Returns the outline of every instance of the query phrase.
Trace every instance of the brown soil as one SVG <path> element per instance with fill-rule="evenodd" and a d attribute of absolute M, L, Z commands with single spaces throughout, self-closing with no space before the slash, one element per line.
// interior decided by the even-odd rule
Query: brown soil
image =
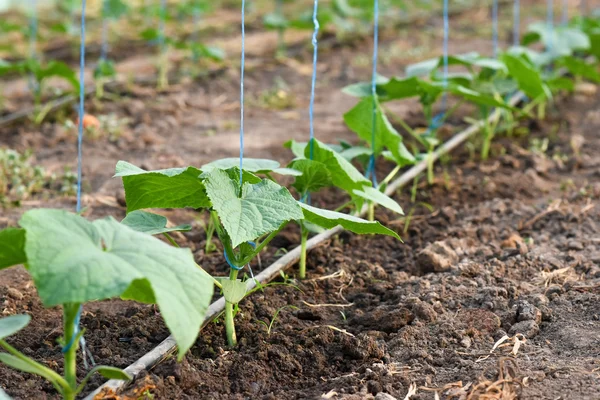
<path fill-rule="evenodd" d="M 600 95 L 591 96 L 578 95 L 562 100 L 548 122 L 531 125 L 532 135 L 518 139 L 499 139 L 494 145 L 494 158 L 486 163 L 473 162 L 464 149 L 437 168 L 435 186 L 416 185 L 416 203 L 411 201 L 409 187 L 397 195 L 406 212 L 415 209 L 409 222 L 378 210 L 377 218 L 403 233 L 404 244 L 387 237 L 359 237 L 344 233 L 309 253 L 309 280 L 290 286 L 271 286 L 243 301 L 237 323 L 240 346 L 227 349 L 222 323 L 209 323 L 181 365 L 170 358 L 134 383 L 124 398 L 136 398 L 145 391 L 160 399 L 275 399 L 312 398 L 376 399 L 404 398 L 413 383 L 419 388 L 413 399 L 433 399 L 436 388 L 441 399 L 482 398 L 504 390 L 504 398 L 543 399 L 600 399 L 600 253 L 599 200 Z M 124 216 L 120 181 L 109 179 L 119 158 L 150 168 L 196 165 L 221 157 L 237 155 L 237 75 L 233 69 L 220 78 L 177 85 L 162 95 L 147 87 L 130 87 L 119 101 L 96 103 L 87 108 L 95 114 L 131 118 L 116 138 L 87 139 L 84 148 L 87 216 Z M 273 87 L 273 76 L 282 77 L 295 104 L 284 110 L 264 109 L 258 100 L 248 102 L 246 155 L 288 161 L 291 155 L 280 147 L 283 140 L 307 138 L 307 58 L 250 69 L 246 89 L 258 99 L 262 90 Z M 99 364 L 126 367 L 169 335 L 154 307 L 114 300 L 87 304 L 82 319 L 89 348 Z M 25 312 L 32 314 L 32 324 L 9 341 L 26 354 L 61 371 L 61 352 L 56 340 L 61 334 L 60 309 L 43 309 L 24 269 L 10 269 L 0 273 L 0 299 L 4 315 Z M 368 76 L 368 67 L 356 58 L 357 49 L 341 48 L 322 56 L 317 102 L 317 136 L 326 142 L 351 137 L 339 118 L 355 101 L 339 92 L 340 87 Z M 37 161 L 54 172 L 74 163 L 74 132 L 64 127 L 58 118 L 38 128 L 26 123 L 0 132 L 2 143 L 16 149 L 35 148 Z M 58 398 L 52 387 L 41 379 L 0 366 L 0 384 L 16 399 Z M 199 263 L 212 273 L 224 274 L 227 270 L 219 252 L 204 254 L 205 234 L 196 222 L 193 231 L 176 239 L 193 249 Z M 22 207 L 4 210 L 0 226 L 13 225 L 26 209 L 42 206 L 73 208 L 72 198 L 25 201 Z M 293 248 L 300 240 L 293 226 L 275 241 L 262 261 L 264 266 L 273 260 L 277 248 Z M 383 43 L 390 50 L 425 46 L 417 36 Z M 531 139 L 548 137 L 550 143 L 544 155 L 529 150 Z M 186 211 L 164 213 L 175 223 L 192 221 L 195 214 Z M 339 204 L 342 200 L 333 190 L 316 198 L 320 204 Z M 418 115 L 409 114 L 408 107 L 394 110 L 418 123 Z M 390 75 L 399 71 L 393 61 L 380 72 Z M 467 28 L 479 14 L 475 12 L 461 20 Z M 472 50 L 470 43 L 458 43 L 454 51 Z M 491 353 L 494 343 L 505 335 L 510 338 Z M 92 390 L 103 382 L 96 376 L 86 388 Z M 270 333 L 260 320 L 268 324 L 279 309 Z M 513 355 L 515 337 L 524 342 Z M 383 176 L 391 167 L 383 163 L 378 169 Z M 367 54 L 369 45 L 360 43 L 359 52 Z"/>

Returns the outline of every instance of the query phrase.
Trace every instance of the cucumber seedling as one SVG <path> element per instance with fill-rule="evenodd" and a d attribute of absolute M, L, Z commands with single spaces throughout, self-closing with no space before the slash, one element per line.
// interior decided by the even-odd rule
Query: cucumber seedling
<path fill-rule="evenodd" d="M 85 303 L 119 296 L 123 299 L 158 305 L 162 315 L 178 346 L 178 360 L 182 357 L 196 340 L 213 292 L 212 278 L 197 267 L 190 250 L 175 248 L 149 235 L 135 231 L 109 217 L 91 222 L 80 216 L 61 210 L 38 209 L 25 212 L 19 222 L 20 228 L 8 228 L 0 231 L 0 270 L 23 263 L 32 278 L 43 305 L 47 307 L 61 306 L 63 311 L 63 337 L 59 340 L 64 356 L 64 377 L 30 359 L 3 340 L 26 326 L 29 321 L 29 316 L 14 316 L 0 320 L 0 344 L 8 353 L 0 353 L 0 361 L 16 369 L 41 376 L 49 381 L 66 400 L 73 400 L 84 388 L 91 375 L 97 372 L 110 379 L 131 379 L 127 374 L 116 368 L 101 366 L 94 367 L 79 383 L 77 379 L 76 354 L 84 330 L 79 330 L 78 322 L 82 307 Z"/>

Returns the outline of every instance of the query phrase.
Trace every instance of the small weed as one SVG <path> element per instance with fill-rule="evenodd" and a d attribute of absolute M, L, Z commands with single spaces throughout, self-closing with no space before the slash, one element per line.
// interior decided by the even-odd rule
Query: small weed
<path fill-rule="evenodd" d="M 279 313 L 286 308 L 289 308 L 297 311 L 298 307 L 291 305 L 286 305 L 282 307 L 276 310 L 276 311 L 268 324 L 264 321 L 260 320 L 257 321 L 265 327 L 267 331 L 267 335 L 270 336 L 273 326 L 278 317 Z"/>

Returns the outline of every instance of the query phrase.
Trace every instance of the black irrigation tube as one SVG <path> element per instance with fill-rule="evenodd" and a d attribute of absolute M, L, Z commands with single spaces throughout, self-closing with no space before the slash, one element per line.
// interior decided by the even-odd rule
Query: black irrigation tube
<path fill-rule="evenodd" d="M 144 371 L 150 369 L 164 360 L 176 351 L 176 341 L 170 336 L 152 350 L 144 355 L 124 370 L 136 379 Z M 441 156 L 450 152 L 476 133 L 487 123 L 497 122 L 501 115 L 501 111 L 497 109 L 485 120 L 481 120 L 455 135 L 447 141 L 433 153 L 433 161 L 437 161 Z M 277 260 L 255 277 L 258 282 L 264 285 L 280 275 L 280 272 L 288 268 L 298 261 L 301 252 L 300 245 Z M 408 170 L 398 178 L 390 183 L 385 192 L 389 196 L 412 181 L 427 169 L 428 160 L 423 160 Z M 343 230 L 340 225 L 315 236 L 307 241 L 307 250 L 312 249 Z M 223 311 L 226 300 L 222 297 L 209 306 L 202 328 L 208 324 Z M 119 390 L 128 382 L 117 380 L 109 380 L 87 396 L 83 400 L 93 400 L 94 396 L 105 389 Z M 518 92 L 509 101 L 510 106 L 515 106 L 525 98 L 524 93 Z M 251 280 L 248 290 L 256 288 L 256 282 Z M 367 213 L 367 205 L 361 211 L 361 216 Z"/>

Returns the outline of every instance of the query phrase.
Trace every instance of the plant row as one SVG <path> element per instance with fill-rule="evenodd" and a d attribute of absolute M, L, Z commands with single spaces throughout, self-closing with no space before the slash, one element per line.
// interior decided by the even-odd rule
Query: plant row
<path fill-rule="evenodd" d="M 157 304 L 167 326 L 177 343 L 180 360 L 197 338 L 215 287 L 225 298 L 224 322 L 228 344 L 236 346 L 235 316 L 253 278 L 241 273 L 287 224 L 298 224 L 301 230 L 299 278 L 306 276 L 306 244 L 309 234 L 338 226 L 358 234 L 382 234 L 400 239 L 397 233 L 374 221 L 373 207 L 377 204 L 401 215 L 402 209 L 397 202 L 383 193 L 385 187 L 402 167 L 429 158 L 439 143 L 439 126 L 458 106 L 452 105 L 437 120 L 433 109 L 445 96 L 477 107 L 486 119 L 492 109 L 502 109 L 502 122 L 487 123 L 483 128 L 482 159 L 488 156 L 491 141 L 503 125 L 509 131 L 517 118 L 531 115 L 534 109 L 540 118 L 554 94 L 562 90 L 572 90 L 576 81 L 584 79 L 598 81 L 600 20 L 582 19 L 552 31 L 543 25 L 533 25 L 523 40 L 523 46 L 509 49 L 494 60 L 474 54 L 450 56 L 447 63 L 463 69 L 445 76 L 439 72 L 444 60 L 436 59 L 410 66 L 404 78 L 379 78 L 374 97 L 369 84 L 361 83 L 345 88 L 346 92 L 361 98 L 358 104 L 344 116 L 347 125 L 365 142 L 375 146 L 329 145 L 313 139 L 306 143 L 286 142 L 296 158 L 283 167 L 277 161 L 258 159 L 222 159 L 200 166 L 147 171 L 125 161 L 118 161 L 115 176 L 123 180 L 128 214 L 120 223 L 111 217 L 91 222 L 79 215 L 60 210 L 39 209 L 26 212 L 19 221 L 19 227 L 0 230 L 0 269 L 23 264 L 33 279 L 42 303 L 48 307 L 61 306 L 63 310 L 63 335 L 60 341 L 64 355 L 64 376 L 27 357 L 4 340 L 27 325 L 30 316 L 18 315 L 0 319 L 0 346 L 7 351 L 0 354 L 0 361 L 16 369 L 44 377 L 67 399 L 73 399 L 84 387 L 90 375 L 97 372 L 108 378 L 129 379 L 124 372 L 111 367 L 96 366 L 79 382 L 76 373 L 76 353 L 85 331 L 78 329 L 78 319 L 84 303 L 117 297 L 149 304 Z M 216 233 L 230 268 L 229 276 L 211 276 L 196 263 L 189 248 L 179 248 L 170 232 L 191 230 L 189 224 L 168 228 L 166 218 L 146 209 L 190 208 L 206 215 L 211 231 Z M 420 133 L 395 117 L 414 145 L 410 151 L 404 143 L 404 139 L 388 119 L 384 103 L 417 97 L 430 126 Z M 346 193 L 348 201 L 341 209 L 351 209 L 350 214 L 311 206 L 311 195 L 327 187 L 335 187 Z M 375 172 L 373 163 L 379 156 L 394 162 L 397 167 L 379 184 L 365 177 L 365 171 Z M 521 110 L 512 107 L 507 99 L 519 89 L 530 99 Z M 276 182 L 274 175 L 284 175 L 294 180 L 290 190 Z M 365 207 L 370 211 L 367 220 L 357 217 Z M 547 51 L 532 50 L 537 44 Z"/>

